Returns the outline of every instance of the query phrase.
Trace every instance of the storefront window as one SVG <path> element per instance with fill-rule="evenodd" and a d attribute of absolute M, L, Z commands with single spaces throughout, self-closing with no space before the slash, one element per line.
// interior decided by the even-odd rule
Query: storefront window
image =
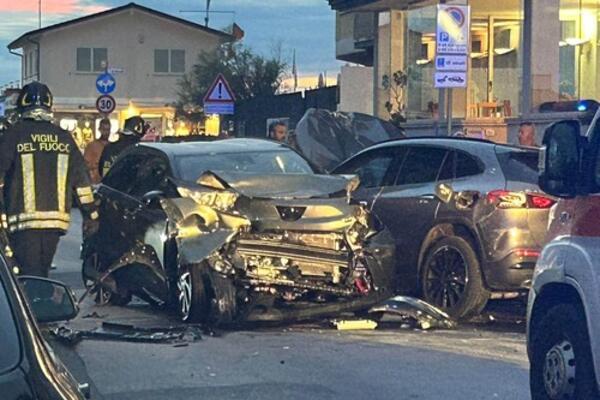
<path fill-rule="evenodd" d="M 559 61 L 559 78 L 558 87 L 559 93 L 558 100 L 596 99 L 598 92 L 598 75 L 597 71 L 598 53 L 598 20 L 599 16 L 598 9 L 600 1 L 594 0 L 560 0 L 559 18 L 560 22 Z"/>
<path fill-rule="evenodd" d="M 496 1 L 471 1 L 471 65 L 467 89 L 453 89 L 453 114 L 455 118 L 507 117 L 516 116 L 520 111 L 520 102 L 523 66 L 522 42 L 523 8 L 522 0 L 514 0 Z M 435 50 L 436 4 L 428 5 L 406 11 L 406 46 L 405 50 L 406 70 L 408 77 L 406 110 L 409 119 L 426 118 L 435 117 L 438 108 L 439 94 L 433 84 Z"/>
<path fill-rule="evenodd" d="M 434 87 L 433 78 L 434 68 L 436 25 L 436 6 L 432 5 L 407 11 L 406 16 L 406 72 L 408 76 L 406 110 L 409 119 L 422 118 L 432 118 L 438 103 L 438 92 Z"/>
<path fill-rule="evenodd" d="M 509 117 L 518 115 L 520 108 L 520 89 L 522 85 L 522 24 L 523 8 L 521 0 L 506 0 L 501 2 L 484 1 L 472 2 L 471 44 L 471 73 L 468 90 L 467 101 L 468 117 Z"/>

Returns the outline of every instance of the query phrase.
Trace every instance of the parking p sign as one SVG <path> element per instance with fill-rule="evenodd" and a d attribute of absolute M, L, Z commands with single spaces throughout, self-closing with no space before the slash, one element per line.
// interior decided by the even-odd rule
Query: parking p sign
<path fill-rule="evenodd" d="M 469 54 L 468 44 L 469 40 L 470 14 L 470 7 L 466 6 L 439 4 L 437 10 L 437 54 L 444 54 L 448 55 L 452 54 L 465 55 Z"/>
<path fill-rule="evenodd" d="M 470 7 L 466 6 L 439 4 L 437 10 L 437 38 L 434 80 L 434 86 L 437 88 L 463 88 L 467 86 L 467 75 L 469 55 L 470 11 Z"/>

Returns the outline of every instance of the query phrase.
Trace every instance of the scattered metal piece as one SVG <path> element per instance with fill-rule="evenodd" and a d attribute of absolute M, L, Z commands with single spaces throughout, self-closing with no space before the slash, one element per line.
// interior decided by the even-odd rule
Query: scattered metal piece
<path fill-rule="evenodd" d="M 448 329 L 452 329 L 456 328 L 457 324 L 450 316 L 438 308 L 424 301 L 408 296 L 396 296 L 378 305 L 373 307 L 369 310 L 369 314 L 391 314 L 399 317 L 404 322 L 411 321 L 415 323 L 418 328 L 425 330 L 435 328 Z"/>
<path fill-rule="evenodd" d="M 93 318 L 98 319 L 102 319 L 106 317 L 107 316 L 106 314 L 100 315 L 95 311 L 89 314 L 84 315 L 80 318 L 84 319 Z"/>
<path fill-rule="evenodd" d="M 359 319 L 357 320 L 335 320 L 331 322 L 336 326 L 338 330 L 374 330 L 378 325 L 376 321 L 363 319 Z"/>
<path fill-rule="evenodd" d="M 65 326 L 61 326 L 50 331 L 51 334 L 59 340 L 67 344 L 73 345 L 84 339 L 107 340 L 147 343 L 171 343 L 182 346 L 201 340 L 202 336 L 199 328 L 194 326 L 158 327 L 139 327 L 134 325 L 110 322 L 104 322 L 102 326 L 87 330 L 74 330 Z"/>

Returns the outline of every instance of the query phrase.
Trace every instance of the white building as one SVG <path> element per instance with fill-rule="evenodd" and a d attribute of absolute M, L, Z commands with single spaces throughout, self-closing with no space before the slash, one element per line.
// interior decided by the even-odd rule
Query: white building
<path fill-rule="evenodd" d="M 97 121 L 99 117 L 95 110 L 95 102 L 99 94 L 95 85 L 96 77 L 108 67 L 116 79 L 116 89 L 112 94 L 117 103 L 117 109 L 111 116 L 116 124 L 131 115 L 141 115 L 150 121 L 156 129 L 163 132 L 171 127 L 175 111 L 174 104 L 177 98 L 178 82 L 193 67 L 202 51 L 209 51 L 226 42 L 235 40 L 232 35 L 132 3 L 122 6 L 25 33 L 8 45 L 10 51 L 22 55 L 22 79 L 23 85 L 36 79 L 48 85 L 55 96 L 55 114 L 65 128 L 75 129 L 74 123 L 81 129 Z"/>

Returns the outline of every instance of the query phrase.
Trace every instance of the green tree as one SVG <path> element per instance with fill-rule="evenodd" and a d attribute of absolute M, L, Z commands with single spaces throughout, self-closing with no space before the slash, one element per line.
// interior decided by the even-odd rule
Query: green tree
<path fill-rule="evenodd" d="M 179 83 L 178 110 L 194 114 L 198 113 L 204 96 L 219 73 L 223 74 L 230 85 L 238 101 L 244 101 L 255 97 L 275 94 L 282 82 L 288 65 L 281 59 L 280 50 L 268 58 L 255 53 L 249 48 L 239 44 L 225 44 L 210 52 L 204 52 L 200 54 L 197 63 L 192 67 L 192 71 L 181 79 Z"/>

